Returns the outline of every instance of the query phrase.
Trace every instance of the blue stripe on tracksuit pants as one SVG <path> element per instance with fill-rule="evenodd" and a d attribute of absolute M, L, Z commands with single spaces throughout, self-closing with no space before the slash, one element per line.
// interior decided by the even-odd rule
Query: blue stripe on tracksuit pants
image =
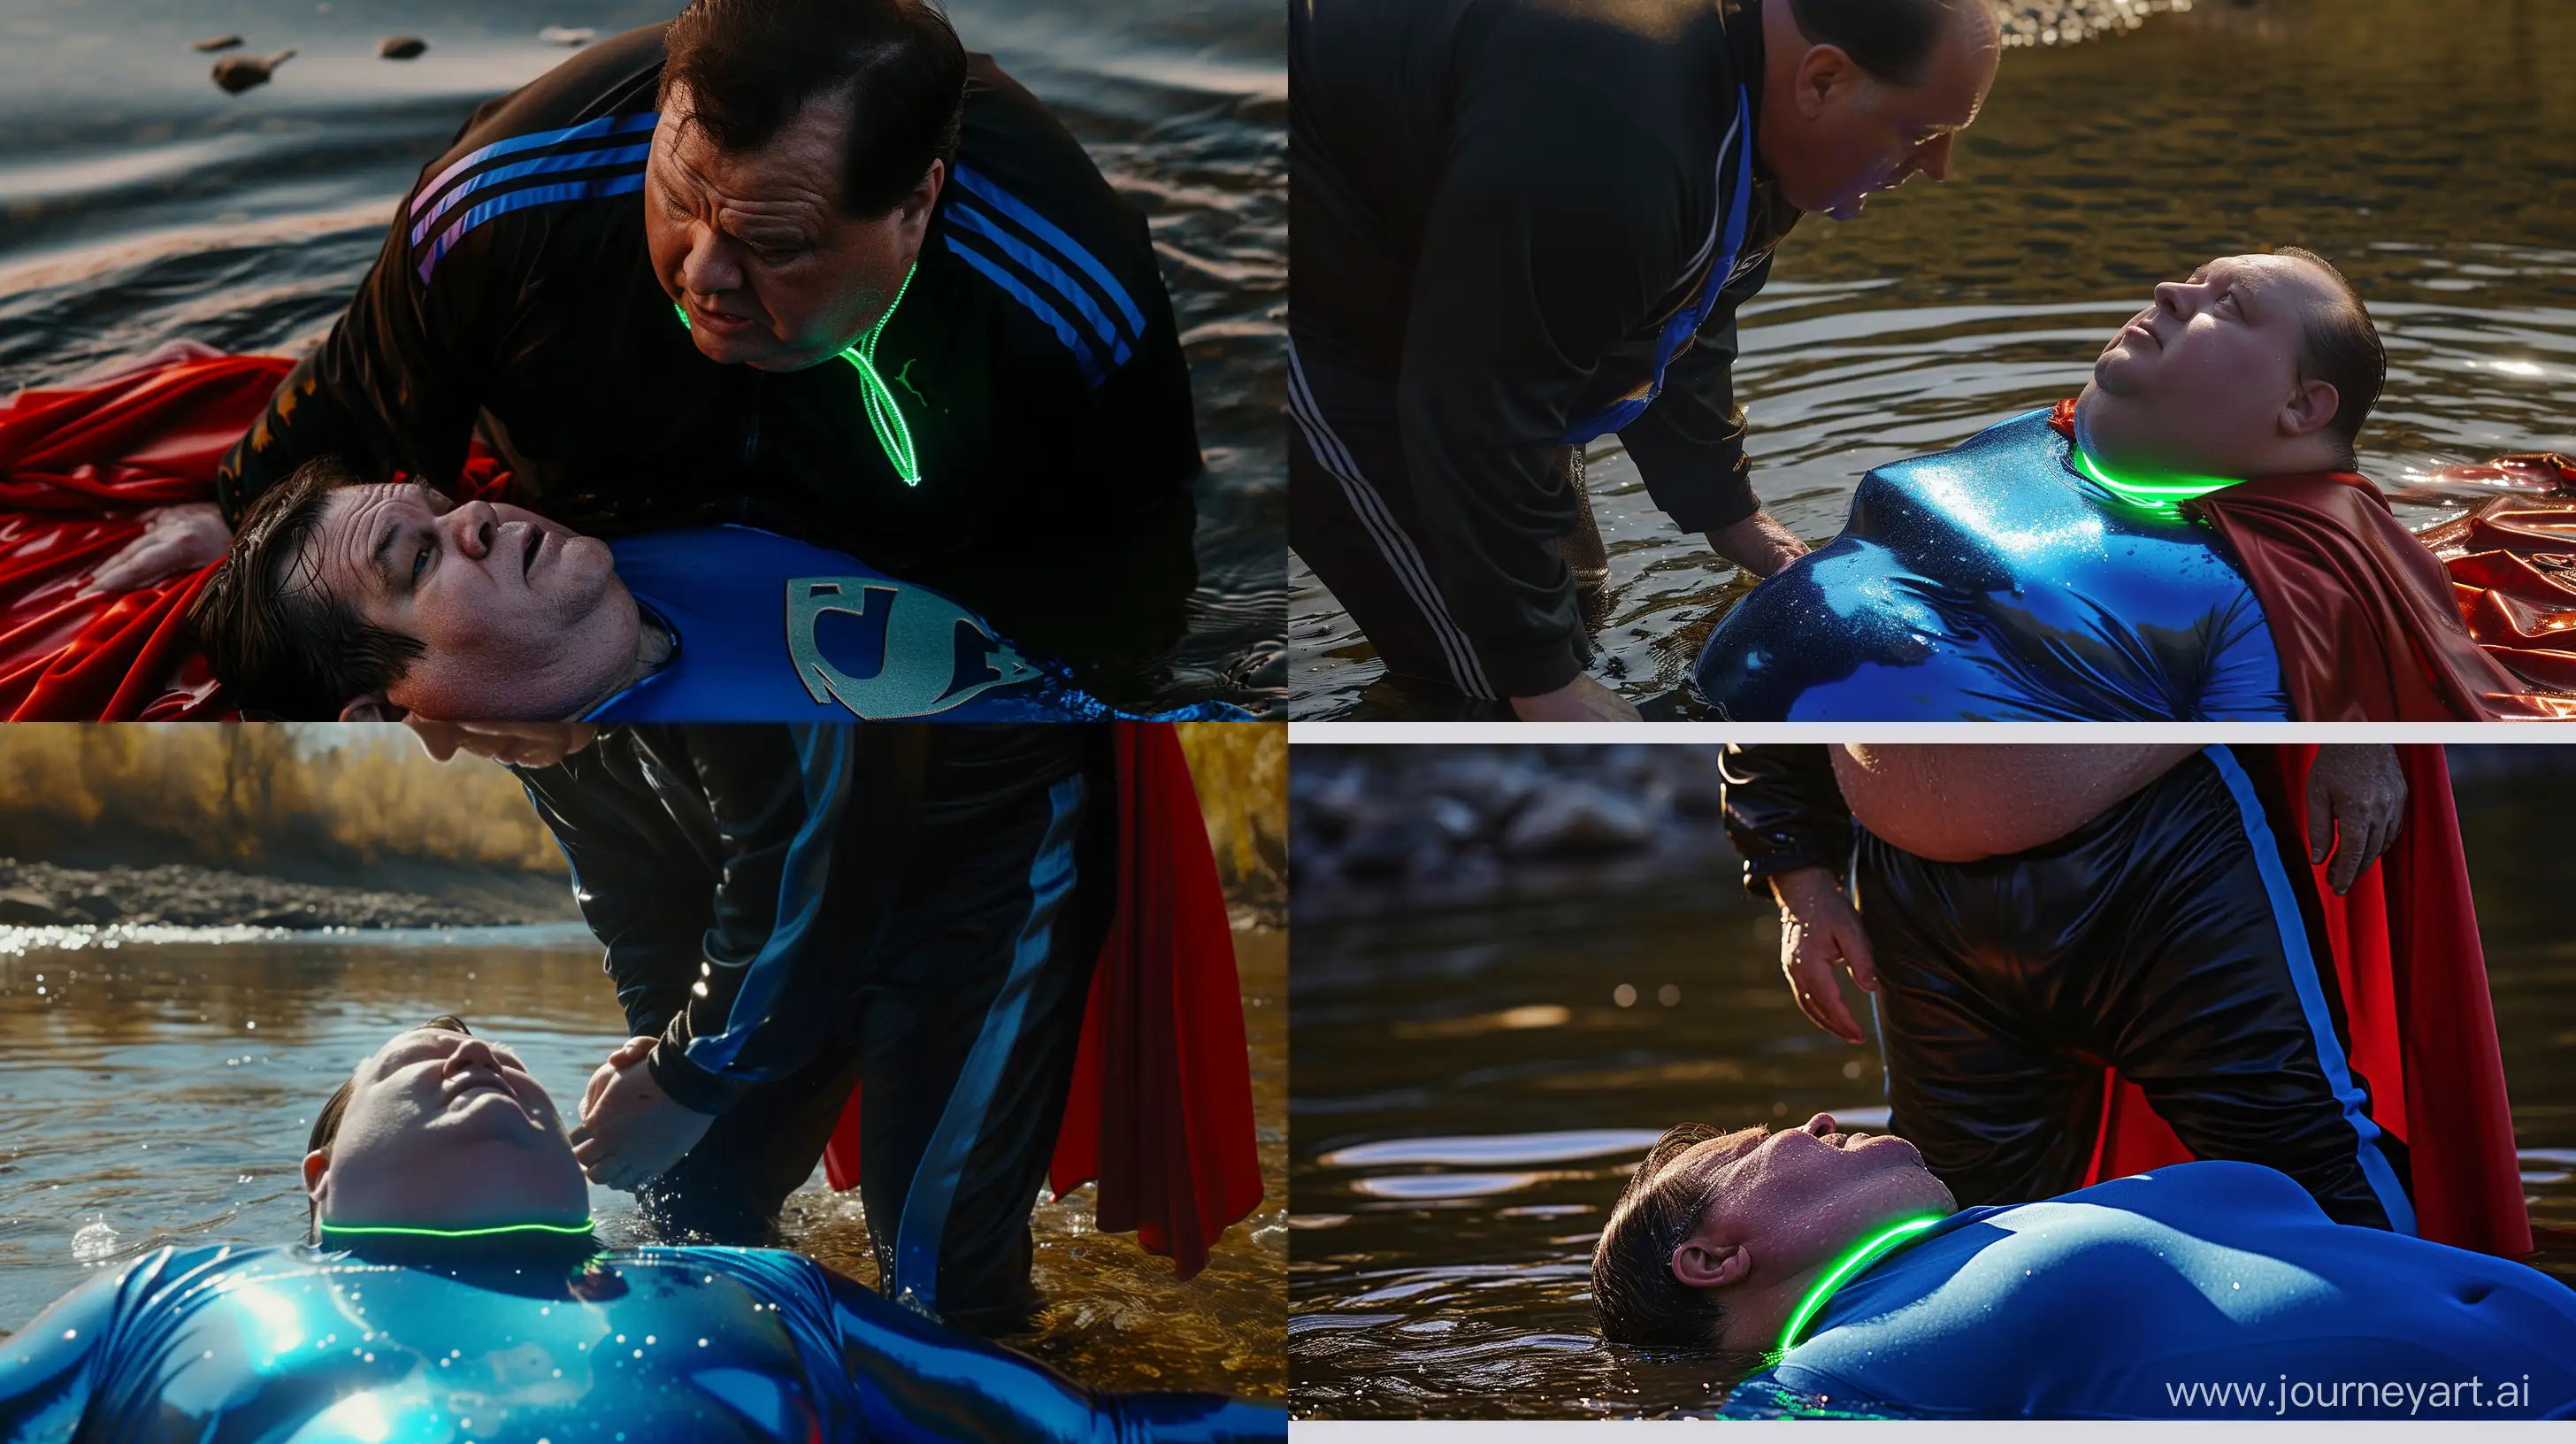
<path fill-rule="evenodd" d="M 2268 760 L 2248 765 L 2226 747 L 2209 747 L 2066 837 L 2025 852 L 1968 863 L 1930 862 L 1861 832 L 1852 884 L 1882 983 L 1875 1002 L 1894 1131 L 1914 1142 L 1963 1207 L 2033 1201 L 2080 1187 L 2096 1143 L 2107 1066 L 2135 1084 L 2196 1157 L 2263 1163 L 2295 1177 L 2336 1221 L 2415 1233 L 2406 1148 L 2373 1117 L 2369 1081 L 2351 1068 L 2346 1020 L 2302 851 L 2270 825 L 2290 805 Z"/>
<path fill-rule="evenodd" d="M 861 1193 L 882 1292 L 957 1326 L 993 1333 L 1017 1327 L 1035 1304 L 1027 1217 L 1044 1181 L 1065 1099 L 1090 979 L 1114 891 L 1114 792 L 1102 749 L 1088 747 L 1075 770 L 1052 776 L 951 777 L 934 762 L 911 837 L 890 851 L 905 869 L 889 888 L 874 938 L 822 939 L 807 946 L 847 947 L 851 988 L 830 1042 L 796 1073 L 752 1086 L 675 1169 L 649 1186 L 643 1202 L 660 1228 L 701 1242 L 764 1242 L 786 1194 L 810 1177 L 853 1083 L 862 1087 Z M 867 826 L 869 808 L 854 798 L 843 827 Z"/>

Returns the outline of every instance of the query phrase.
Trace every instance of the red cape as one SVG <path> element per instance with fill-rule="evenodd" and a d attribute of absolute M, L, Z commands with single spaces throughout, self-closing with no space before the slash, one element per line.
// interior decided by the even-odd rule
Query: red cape
<path fill-rule="evenodd" d="M 2374 1120 L 2408 1146 L 2419 1232 L 2425 1239 L 2515 1258 L 2533 1251 L 2480 940 L 2443 752 L 2437 745 L 2398 747 L 2409 790 L 2407 814 L 2392 848 L 2339 899 L 2326 884 L 2323 866 L 2293 878 L 2319 901 L 2346 1010 L 2352 1070 L 2369 1084 Z M 2113 1074 L 2088 1184 L 2192 1158 L 2135 1086 Z M 2272 746 L 2288 806 L 2266 819 L 2298 849 L 2307 845 L 2304 798 L 2314 745 Z M 2248 767 L 2262 766 L 2252 749 L 2241 750 Z"/>
<path fill-rule="evenodd" d="M 142 512 L 152 507 L 213 500 L 215 471 L 233 444 L 257 421 L 293 362 L 276 357 L 223 355 L 200 346 L 179 346 L 154 355 L 130 371 L 61 388 L 30 388 L 0 409 L 0 720 L 206 720 L 231 714 L 213 678 L 185 640 L 181 619 L 211 568 L 116 596 L 78 596 L 93 571 L 143 530 Z M 477 444 L 464 480 L 470 495 L 496 495 L 508 484 L 496 460 Z"/>
<path fill-rule="evenodd" d="M 2484 649 L 2463 618 L 2444 565 L 2397 520 L 2377 486 L 2355 473 L 2270 476 L 2229 486 L 2184 504 L 2227 542 L 2262 606 L 2280 658 L 2293 715 L 2304 721 L 2478 721 L 2544 714 L 2521 699 L 2531 689 Z M 2074 399 L 2058 402 L 2051 423 L 2072 440 Z"/>
<path fill-rule="evenodd" d="M 1228 1225 L 1249 1215 L 1263 1197 L 1240 990 L 1223 896 L 1187 762 L 1169 723 L 1114 723 L 1119 801 L 1119 889 L 1116 910 L 1094 971 L 1071 1089 L 1051 1162 L 1050 1183 L 1058 1197 L 1096 1177 L 1096 1225 L 1102 1232 L 1134 1231 L 1145 1250 L 1174 1258 L 1176 1276 L 1186 1280 L 1204 1268 L 1210 1247 Z M 861 1145 L 859 1095 L 854 1089 L 825 1153 L 826 1178 L 836 1191 L 856 1186 Z"/>

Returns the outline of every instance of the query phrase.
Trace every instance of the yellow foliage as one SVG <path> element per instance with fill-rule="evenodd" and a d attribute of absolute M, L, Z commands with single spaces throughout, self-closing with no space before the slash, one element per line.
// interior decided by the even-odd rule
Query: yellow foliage
<path fill-rule="evenodd" d="M 1285 726 L 1270 724 L 1224 723 L 1177 723 L 1177 735 L 1189 764 L 1220 869 L 1232 889 L 1251 884 L 1258 890 L 1265 884 L 1284 893 L 1286 870 L 1288 746 Z"/>
<path fill-rule="evenodd" d="M 561 873 L 565 863 L 514 778 L 498 765 L 465 756 L 443 765 L 429 759 L 407 729 L 396 726 L 265 724 L 17 724 L 0 727 L 0 811 L 18 837 L 49 824 L 179 840 L 209 865 L 244 865 L 288 854 L 328 854 L 361 864 L 384 858 L 435 859 L 464 865 Z"/>

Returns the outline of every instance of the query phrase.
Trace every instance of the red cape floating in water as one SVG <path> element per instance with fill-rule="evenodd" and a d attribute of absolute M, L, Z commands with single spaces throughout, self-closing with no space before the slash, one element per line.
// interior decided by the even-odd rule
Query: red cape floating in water
<path fill-rule="evenodd" d="M 2351 1068 L 2369 1084 L 2374 1120 L 2407 1145 L 2421 1237 L 2512 1258 L 2533 1252 L 2490 996 L 2445 760 L 2437 745 L 2397 748 L 2409 788 L 2406 816 L 2392 848 L 2339 899 L 2326 884 L 2323 866 L 2292 878 L 2319 903 L 2347 1016 Z M 2088 1185 L 2192 1158 L 2137 1088 L 2114 1074 Z M 2311 744 L 2272 747 L 2287 807 L 2266 820 L 2298 849 L 2306 847 L 2305 788 L 2317 749 Z M 2249 749 L 2247 766 L 2262 765 Z"/>
<path fill-rule="evenodd" d="M 2264 608 L 2294 715 L 2304 721 L 2483 721 L 2576 715 L 2576 696 L 2557 695 L 2560 685 L 2576 685 L 2576 654 L 2563 654 L 2554 674 L 2511 670 L 2518 656 L 2531 652 L 2533 632 L 2576 626 L 2576 592 L 2557 587 L 2511 552 L 2480 552 L 2445 563 L 2397 520 L 2377 486 L 2355 473 L 2270 476 L 2229 486 L 2183 505 L 2224 539 Z M 2051 424 L 2072 441 L 2074 399 L 2058 402 Z M 2576 510 L 2557 515 L 2562 543 L 2576 538 Z M 2543 535 L 2534 518 L 2526 519 L 2523 536 Z"/>
<path fill-rule="evenodd" d="M 1103 1232 L 1135 1231 L 1144 1249 L 1173 1258 L 1179 1279 L 1195 1276 L 1224 1227 L 1248 1215 L 1262 1198 L 1239 983 L 1222 892 L 1185 757 L 1169 724 L 1113 723 L 1117 761 L 1120 879 L 1116 909 L 1095 969 L 1068 1102 L 1051 1162 L 1050 1184 L 1058 1196 L 1097 1178 L 1096 1223 Z M 857 1185 L 861 1142 L 859 1093 L 854 1089 L 825 1153 L 826 1178 L 837 1191 Z"/>

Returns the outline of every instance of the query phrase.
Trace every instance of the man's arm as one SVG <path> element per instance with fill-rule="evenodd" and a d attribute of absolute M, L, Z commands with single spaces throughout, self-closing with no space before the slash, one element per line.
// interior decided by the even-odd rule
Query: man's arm
<path fill-rule="evenodd" d="M 1731 369 L 1738 352 L 1736 310 L 1767 282 L 1773 261 L 1768 257 L 1726 286 L 1691 349 L 1668 365 L 1663 390 L 1643 414 L 1620 435 L 1653 500 L 1684 531 L 1704 533 L 1714 551 L 1758 576 L 1769 576 L 1807 550 L 1797 538 L 1764 512 L 1751 484 L 1744 411 L 1734 402 Z"/>
<path fill-rule="evenodd" d="M 1835 778 L 1828 746 L 1727 744 L 1720 758 L 1723 822 L 1730 840 L 1744 861 L 1743 884 L 1756 899 L 1771 900 L 1773 877 L 1804 868 L 1819 868 L 1838 879 L 1844 872 L 1854 839 L 1852 819 Z"/>
<path fill-rule="evenodd" d="M 669 1024 L 647 1064 L 653 1080 L 671 1099 L 699 1113 L 721 1114 L 753 1083 L 790 1074 L 811 1058 L 839 1020 L 845 1000 L 859 986 L 914 824 L 923 748 L 918 726 L 848 726 L 685 727 L 688 763 L 714 824 L 722 871 L 688 1004 Z"/>
<path fill-rule="evenodd" d="M 414 261 L 409 203 L 398 208 L 382 251 L 344 314 L 320 347 L 286 376 L 262 417 L 231 451 L 217 472 L 217 499 L 226 525 L 237 528 L 255 498 L 304 462 L 321 455 L 343 456 L 371 481 L 402 471 L 437 488 L 452 486 L 467 456 L 493 341 L 513 308 L 488 306 L 484 292 L 493 274 L 515 265 L 515 228 L 503 222 L 477 227 L 424 278 Z"/>
<path fill-rule="evenodd" d="M 629 741 L 612 737 L 547 766 L 515 768 L 532 803 L 572 868 L 575 896 L 587 923 L 606 949 L 605 965 L 633 1034 L 659 1034 L 687 1005 L 700 972 L 702 941 L 713 918 L 714 871 L 673 834 L 677 825 L 638 775 Z"/>
<path fill-rule="evenodd" d="M 1833 773 L 1829 748 L 1821 746 L 1751 746 L 1730 743 L 1720 761 L 1724 822 L 1730 838 L 1744 859 L 1744 885 L 1758 897 L 1776 898 L 1781 910 L 1783 972 L 1798 1006 L 1819 1028 L 1856 1045 L 1864 1041 L 1864 1034 L 1842 997 L 1833 971 L 1840 964 L 1866 992 L 1877 989 L 1874 959 L 1864 927 L 1843 891 L 1842 876 L 1853 841 L 1853 824 Z"/>

